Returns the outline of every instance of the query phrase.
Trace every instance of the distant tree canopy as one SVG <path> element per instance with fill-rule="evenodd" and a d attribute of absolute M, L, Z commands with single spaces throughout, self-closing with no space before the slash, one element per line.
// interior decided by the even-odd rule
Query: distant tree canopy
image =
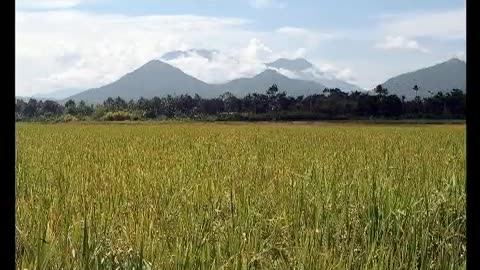
<path fill-rule="evenodd" d="M 15 113 L 17 121 L 32 121 L 64 118 L 67 114 L 70 118 L 101 120 L 127 120 L 150 119 L 183 118 L 200 119 L 215 117 L 221 120 L 272 120 L 276 119 L 283 120 L 359 119 L 366 118 L 427 118 L 450 119 L 464 119 L 465 115 L 466 98 L 465 93 L 458 89 L 453 89 L 449 93 L 438 92 L 430 97 L 421 99 L 417 96 L 414 100 L 406 101 L 404 96 L 389 95 L 389 90 L 379 85 L 373 91 L 374 95 L 366 92 L 343 92 L 339 89 L 325 89 L 320 93 L 307 96 L 291 97 L 281 90 L 274 84 L 266 90 L 265 94 L 257 93 L 251 93 L 240 99 L 228 91 L 217 98 L 205 99 L 197 95 L 193 96 L 187 95 L 159 97 L 126 101 L 119 97 L 110 97 L 101 104 L 95 105 L 87 105 L 83 100 L 78 103 L 70 99 L 63 105 L 51 100 L 41 101 L 32 98 L 27 102 L 20 99 L 16 99 Z M 412 89 L 417 92 L 419 88 L 416 84 Z"/>

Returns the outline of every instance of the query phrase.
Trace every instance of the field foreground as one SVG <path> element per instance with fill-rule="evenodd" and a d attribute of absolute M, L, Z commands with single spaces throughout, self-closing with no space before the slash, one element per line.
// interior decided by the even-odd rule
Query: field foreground
<path fill-rule="evenodd" d="M 17 249 L 16 260 L 18 269 L 161 269 L 456 269 L 463 268 L 466 260 L 465 163 L 465 125 L 393 125 L 327 124 L 323 125 L 259 124 L 226 125 L 197 123 L 145 125 L 63 124 L 54 125 L 17 123 L 16 162 L 16 233 Z"/>

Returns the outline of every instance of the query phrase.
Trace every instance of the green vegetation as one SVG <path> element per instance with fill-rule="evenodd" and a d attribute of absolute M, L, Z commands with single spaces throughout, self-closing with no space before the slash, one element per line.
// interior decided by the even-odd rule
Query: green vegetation
<path fill-rule="evenodd" d="M 119 97 L 106 99 L 103 104 L 89 105 L 82 101 L 77 104 L 72 100 L 67 101 L 64 106 L 52 101 L 38 101 L 32 98 L 27 102 L 18 99 L 16 103 L 16 121 L 62 121 L 62 114 L 70 114 L 81 120 L 100 120 L 115 121 L 157 119 L 155 120 L 171 119 L 217 120 L 222 121 L 261 121 L 280 120 L 293 121 L 297 120 L 382 119 L 465 119 L 466 105 L 466 96 L 460 89 L 454 89 L 448 93 L 439 92 L 423 99 L 406 100 L 395 95 L 389 95 L 388 89 L 384 88 L 380 85 L 376 87 L 373 93 L 359 92 L 346 93 L 336 89 L 324 89 L 322 93 L 308 96 L 291 97 L 280 91 L 276 85 L 272 85 L 264 94 L 253 93 L 239 99 L 231 93 L 227 92 L 217 98 L 205 99 L 197 95 L 193 97 L 187 95 L 159 97 L 126 101 Z"/>
<path fill-rule="evenodd" d="M 344 124 L 240 124 L 236 125 L 196 123 L 180 124 L 56 124 L 18 123 L 17 127 L 16 182 L 16 210 L 17 244 L 16 261 L 18 269 L 162 269 L 461 269 L 466 262 L 465 162 L 465 125 L 411 125 L 395 126 Z"/>

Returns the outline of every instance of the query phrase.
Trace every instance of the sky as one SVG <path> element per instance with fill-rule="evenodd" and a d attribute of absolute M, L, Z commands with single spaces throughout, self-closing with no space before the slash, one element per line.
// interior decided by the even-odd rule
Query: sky
<path fill-rule="evenodd" d="M 465 60 L 466 54 L 466 9 L 465 0 L 404 0 L 400 1 L 380 0 L 340 0 L 334 1 L 310 0 L 134 0 L 16 0 L 16 74 L 16 96 L 28 96 L 47 93 L 64 89 L 87 89 L 101 86 L 114 81 L 153 59 L 159 59 L 164 53 L 175 50 L 202 49 L 219 50 L 214 61 L 194 57 L 180 60 L 174 64 L 187 73 L 210 83 L 219 83 L 241 77 L 252 77 L 265 69 L 264 63 L 280 58 L 305 58 L 322 71 L 330 74 L 336 78 L 370 89 L 394 76 L 446 61 L 454 57 Z"/>

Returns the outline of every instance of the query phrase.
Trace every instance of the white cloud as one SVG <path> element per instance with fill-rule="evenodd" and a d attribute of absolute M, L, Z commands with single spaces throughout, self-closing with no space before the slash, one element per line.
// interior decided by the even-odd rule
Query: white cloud
<path fill-rule="evenodd" d="M 305 48 L 300 48 L 298 49 L 294 52 L 292 59 L 293 58 L 305 58 L 307 51 Z"/>
<path fill-rule="evenodd" d="M 52 11 L 16 11 L 16 49 L 15 53 L 16 67 L 16 95 L 30 95 L 36 93 L 45 93 L 55 89 L 72 88 L 86 89 L 101 86 L 117 79 L 152 59 L 157 59 L 166 52 L 194 48 L 217 49 L 222 52 L 213 63 L 207 63 L 201 57 L 178 60 L 175 64 L 188 73 L 208 82 L 218 82 L 245 76 L 253 76 L 263 71 L 265 62 L 281 57 L 303 56 L 307 50 L 312 51 L 327 34 L 299 28 L 285 28 L 279 31 L 267 32 L 248 30 L 250 21 L 239 18 L 225 18 L 185 15 L 165 16 L 161 15 L 149 16 L 132 16 L 108 14 L 99 14 L 68 10 L 56 10 Z"/>
<path fill-rule="evenodd" d="M 339 70 L 336 75 L 336 79 L 337 79 L 352 83 L 356 83 L 356 79 L 353 72 L 350 68 L 345 68 Z"/>
<path fill-rule="evenodd" d="M 316 67 L 317 65 L 318 69 L 319 70 L 311 71 L 318 74 L 326 78 L 331 79 L 336 79 L 345 81 L 354 84 L 358 83 L 357 82 L 356 76 L 355 74 L 351 68 L 340 67 L 328 61 L 322 60 L 320 61 L 314 61 Z"/>
<path fill-rule="evenodd" d="M 466 39 L 466 11 L 465 7 L 453 10 L 408 13 L 384 16 L 382 19 L 380 26 L 381 31 L 389 35 L 402 36 L 409 38 L 428 37 L 442 40 L 449 39 Z"/>
<path fill-rule="evenodd" d="M 259 40 L 255 38 L 254 38 L 249 41 L 249 42 L 248 46 L 243 50 L 242 54 L 244 58 L 254 60 L 266 61 L 271 60 L 269 57 L 273 52 L 272 50 Z"/>
<path fill-rule="evenodd" d="M 277 0 L 250 0 L 250 5 L 255 8 L 257 9 L 276 8 L 285 8 L 286 6 L 286 4 Z"/>
<path fill-rule="evenodd" d="M 458 51 L 460 52 L 456 52 L 453 56 L 454 57 L 464 61 L 466 61 L 466 53 L 463 51 Z"/>
<path fill-rule="evenodd" d="M 99 86 L 117 79 L 121 76 L 168 51 L 193 47 L 210 47 L 214 41 L 225 48 L 236 47 L 255 34 L 241 28 L 247 21 L 240 19 L 191 16 L 145 16 L 99 15 L 73 11 L 51 11 L 47 12 L 16 12 L 16 88 L 17 94 L 27 95 L 40 92 L 47 92 L 53 89 L 76 87 L 86 88 Z"/>
<path fill-rule="evenodd" d="M 168 61 L 168 63 L 181 69 L 186 73 L 209 83 L 221 83 L 242 77 L 252 77 L 262 72 L 267 69 L 265 63 L 281 58 L 293 59 L 298 52 L 296 51 L 288 53 L 286 52 L 276 53 L 267 47 L 259 40 L 253 39 L 243 48 L 223 51 L 219 51 L 210 61 L 205 58 L 195 54 L 191 54 L 186 57 L 183 56 L 173 60 Z M 340 67 L 329 61 L 321 60 L 315 61 L 317 68 L 311 68 L 299 73 L 292 72 L 288 70 L 269 67 L 283 75 L 295 79 L 305 79 L 305 74 L 312 80 L 320 77 L 330 79 L 336 79 L 355 84 L 357 83 L 356 76 L 351 68 Z"/>
<path fill-rule="evenodd" d="M 297 73 L 284 69 L 280 68 L 274 68 L 270 67 L 269 69 L 270 69 L 274 70 L 283 75 L 289 78 L 294 79 L 301 79 L 301 75 L 300 77 Z"/>
<path fill-rule="evenodd" d="M 407 37 L 399 36 L 386 36 L 384 40 L 376 45 L 375 47 L 380 49 L 389 50 L 402 50 L 417 51 L 425 53 L 429 53 L 430 51 L 428 49 L 421 46 L 419 44 L 416 40 L 405 38 Z"/>
<path fill-rule="evenodd" d="M 210 61 L 203 57 L 194 54 L 187 57 L 181 57 L 167 62 L 179 68 L 186 73 L 197 78 L 209 83 L 221 83 L 241 77 L 252 77 L 266 69 L 264 63 L 270 61 L 279 56 L 258 39 L 252 38 L 245 47 L 241 48 L 226 49 L 214 55 Z"/>

